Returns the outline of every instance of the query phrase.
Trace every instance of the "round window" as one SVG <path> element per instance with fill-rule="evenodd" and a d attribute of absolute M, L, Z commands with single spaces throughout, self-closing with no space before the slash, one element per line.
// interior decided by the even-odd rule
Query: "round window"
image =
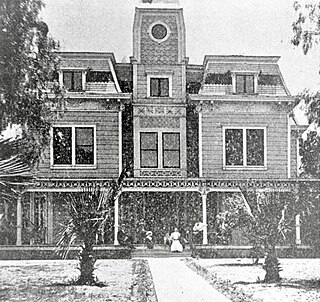
<path fill-rule="evenodd" d="M 167 35 L 168 34 L 167 29 L 164 25 L 160 24 L 157 24 L 153 26 L 151 32 L 153 37 L 158 40 L 163 40 Z"/>

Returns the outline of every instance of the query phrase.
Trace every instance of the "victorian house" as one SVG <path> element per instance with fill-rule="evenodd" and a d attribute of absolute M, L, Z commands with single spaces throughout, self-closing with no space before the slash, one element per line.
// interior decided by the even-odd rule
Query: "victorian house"
<path fill-rule="evenodd" d="M 116 179 L 124 168 L 128 168 L 120 196 L 115 205 L 113 220 L 102 241 L 106 244 L 118 244 L 117 235 L 120 226 L 129 227 L 136 243 L 141 243 L 146 231 L 153 231 L 156 242 L 161 243 L 164 235 L 178 226 L 185 237 L 196 222 L 202 222 L 204 226 L 201 240 L 203 244 L 220 244 L 216 231 L 216 215 L 223 209 L 225 197 L 240 192 L 241 186 L 253 184 L 262 189 L 288 192 L 295 188 L 297 176 L 297 133 L 301 130 L 294 123 L 290 115 L 290 108 L 293 102 L 278 65 L 279 56 L 206 55 L 201 65 L 189 65 L 186 50 L 186 33 L 182 8 L 178 6 L 178 1 L 154 1 L 141 1 L 136 8 L 133 29 L 133 54 L 129 63 L 118 63 L 113 53 L 69 52 L 60 52 L 61 64 L 57 79 L 65 91 L 65 107 L 60 118 L 52 121 L 51 142 L 40 163 L 37 175 L 37 182 L 18 202 L 14 217 L 17 221 L 16 237 L 13 244 L 54 244 L 58 233 L 67 218 L 66 203 L 66 194 L 81 192 L 83 187 L 95 184 L 107 187 L 112 179 Z M 37 238 L 28 236 L 27 227 L 29 222 L 41 231 Z M 228 244 L 244 244 L 236 232 Z M 301 243 L 299 223 L 297 219 L 295 242 Z"/>

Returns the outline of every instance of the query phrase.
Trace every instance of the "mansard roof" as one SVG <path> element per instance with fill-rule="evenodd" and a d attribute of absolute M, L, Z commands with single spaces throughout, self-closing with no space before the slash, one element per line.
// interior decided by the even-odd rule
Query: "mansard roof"
<path fill-rule="evenodd" d="M 98 71 L 110 71 L 110 61 L 114 65 L 116 61 L 113 53 L 95 52 L 59 52 L 58 54 L 60 58 L 60 65 L 61 69 L 90 69 Z"/>
<path fill-rule="evenodd" d="M 280 71 L 277 63 L 280 58 L 279 56 L 254 56 L 232 55 L 206 55 L 203 64 L 207 73 L 224 73 L 230 71 L 232 72 L 245 71 L 259 72 L 270 75 L 279 75 Z"/>

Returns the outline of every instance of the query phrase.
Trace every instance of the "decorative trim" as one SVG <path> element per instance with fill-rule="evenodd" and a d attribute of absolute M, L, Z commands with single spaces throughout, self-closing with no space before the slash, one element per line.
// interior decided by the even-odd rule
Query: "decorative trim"
<path fill-rule="evenodd" d="M 185 116 L 185 108 L 183 107 L 169 106 L 137 106 L 139 107 L 134 107 L 134 115 L 137 116 L 176 116 L 180 117 Z"/>
<path fill-rule="evenodd" d="M 239 192 L 240 188 L 242 189 L 271 191 L 284 192 L 295 192 L 299 187 L 300 183 L 316 182 L 320 184 L 320 180 L 306 180 L 302 179 L 298 180 L 282 179 L 258 179 L 225 179 L 221 180 L 213 179 L 203 179 L 199 178 L 195 179 L 182 178 L 178 179 L 170 178 L 161 179 L 139 178 L 128 178 L 123 181 L 122 191 L 152 191 L 156 192 L 167 191 L 180 191 L 185 192 L 192 191 L 201 193 L 205 192 L 206 193 L 218 191 L 231 192 Z M 27 191 L 32 192 L 74 192 L 83 190 L 86 188 L 92 188 L 98 186 L 108 188 L 114 180 L 108 179 L 40 179 L 33 184 L 34 185 L 29 187 Z"/>
<path fill-rule="evenodd" d="M 157 169 L 159 170 L 140 170 L 140 173 L 139 173 L 141 177 L 182 177 L 182 171 L 180 170 L 161 170 Z"/>

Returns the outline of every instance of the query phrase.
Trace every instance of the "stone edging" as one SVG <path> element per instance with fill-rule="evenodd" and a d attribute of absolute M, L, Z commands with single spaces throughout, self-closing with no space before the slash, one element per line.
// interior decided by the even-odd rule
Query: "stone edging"
<path fill-rule="evenodd" d="M 130 301 L 139 302 L 158 302 L 157 296 L 155 290 L 151 273 L 147 260 L 139 259 L 133 261 L 133 274 L 134 278 L 133 283 L 131 290 L 131 297 Z"/>
<path fill-rule="evenodd" d="M 255 299 L 249 295 L 244 293 L 241 289 L 239 289 L 228 280 L 219 279 L 216 274 L 210 272 L 209 270 L 195 262 L 195 260 L 189 258 L 184 260 L 184 264 L 201 276 L 215 288 L 233 302 L 261 302 L 261 300 Z"/>

